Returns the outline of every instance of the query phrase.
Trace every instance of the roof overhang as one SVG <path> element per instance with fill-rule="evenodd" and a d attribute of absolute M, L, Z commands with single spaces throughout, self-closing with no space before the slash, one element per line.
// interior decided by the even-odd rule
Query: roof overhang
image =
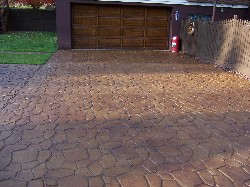
<path fill-rule="evenodd" d="M 236 5 L 245 5 L 249 6 L 250 4 L 250 0 L 217 0 L 217 3 L 221 4 Z M 186 0 L 189 2 L 204 3 L 214 3 L 214 0 Z"/>
<path fill-rule="evenodd" d="M 174 5 L 179 5 L 196 6 L 214 6 L 214 5 L 211 1 L 213 0 L 208 0 L 206 1 L 210 1 L 210 3 L 208 2 L 191 2 L 192 0 L 189 1 L 190 0 L 100 0 L 98 1 L 109 2 L 116 2 L 133 3 L 140 3 L 153 4 L 157 4 Z M 219 3 L 218 2 L 217 7 L 234 8 L 246 8 L 250 7 L 248 5 L 236 4 L 227 4 Z M 196 1 L 194 0 L 192 1 Z"/>

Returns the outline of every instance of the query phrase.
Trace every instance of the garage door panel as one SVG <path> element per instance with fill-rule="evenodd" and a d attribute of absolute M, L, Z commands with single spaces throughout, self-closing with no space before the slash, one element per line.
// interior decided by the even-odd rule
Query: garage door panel
<path fill-rule="evenodd" d="M 123 29 L 123 33 L 122 31 L 124 37 L 143 37 L 144 35 L 144 30 L 142 29 L 136 29 L 130 28 L 132 29 L 129 28 Z"/>
<path fill-rule="evenodd" d="M 141 7 L 140 8 L 136 7 L 124 7 L 123 10 L 123 15 L 124 17 L 128 17 L 128 16 L 130 17 L 139 16 L 143 17 L 145 14 L 145 8 Z"/>
<path fill-rule="evenodd" d="M 163 28 L 167 28 L 168 26 L 168 21 L 165 19 L 147 19 L 146 25 L 149 27 L 155 28 L 156 27 Z"/>
<path fill-rule="evenodd" d="M 144 39 L 142 38 L 143 39 L 130 38 L 127 38 L 123 39 L 123 46 L 126 47 L 143 47 L 144 45 Z"/>
<path fill-rule="evenodd" d="M 146 32 L 146 36 L 149 37 L 167 37 L 167 33 L 165 29 L 147 29 Z"/>
<path fill-rule="evenodd" d="M 111 16 L 116 15 L 120 15 L 121 13 L 121 8 L 116 6 L 110 6 L 112 7 L 108 6 L 100 6 L 98 12 L 99 15 L 106 15 L 104 16 L 108 15 Z"/>
<path fill-rule="evenodd" d="M 74 46 L 80 46 L 78 47 L 83 46 L 88 46 L 93 47 L 97 46 L 97 43 L 96 38 L 78 38 L 80 39 L 76 38 L 73 42 Z"/>
<path fill-rule="evenodd" d="M 121 36 L 121 29 L 117 28 L 119 29 L 115 29 L 103 28 L 99 28 L 99 36 Z"/>
<path fill-rule="evenodd" d="M 145 22 L 144 18 L 124 18 L 123 21 L 123 26 L 144 26 Z"/>
<path fill-rule="evenodd" d="M 168 43 L 170 15 L 171 11 L 167 8 L 162 8 L 146 6 L 113 5 L 103 5 L 97 4 L 93 5 L 87 4 L 72 4 L 72 44 L 73 48 L 135 48 L 166 49 Z"/>
<path fill-rule="evenodd" d="M 93 26 L 97 25 L 97 19 L 94 17 L 90 17 L 76 16 L 74 19 L 73 25 L 74 24 L 79 25 L 83 25 L 87 27 L 88 26 Z"/>
<path fill-rule="evenodd" d="M 106 47 L 120 47 L 121 43 L 121 39 L 109 38 L 103 39 L 105 38 L 99 38 L 98 42 L 99 46 Z"/>
<path fill-rule="evenodd" d="M 151 38 L 148 39 L 147 38 L 145 42 L 147 47 L 160 47 L 168 45 L 167 44 L 167 40 L 165 38 L 157 39 L 149 39 Z"/>
<path fill-rule="evenodd" d="M 99 27 L 100 26 L 110 26 L 108 27 L 113 26 L 120 26 L 121 24 L 121 19 L 119 18 L 105 17 L 100 17 L 98 20 Z"/>
<path fill-rule="evenodd" d="M 126 28 L 128 29 L 123 29 L 122 34 L 124 37 L 128 36 L 139 37 L 143 37 L 144 35 L 144 30 L 143 29 L 139 29 L 131 28 L 133 29 Z"/>
<path fill-rule="evenodd" d="M 97 34 L 97 29 L 95 28 L 84 28 L 78 27 L 80 28 L 75 27 L 77 28 L 74 28 L 73 33 L 74 36 L 79 38 L 84 35 L 85 36 L 96 36 Z"/>
<path fill-rule="evenodd" d="M 156 8 L 148 8 L 147 11 L 147 17 L 154 18 L 165 18 L 167 17 L 167 13 L 166 9 Z"/>
<path fill-rule="evenodd" d="M 74 6 L 73 11 L 74 15 L 81 15 L 79 16 L 84 15 L 95 15 L 97 11 L 97 7 L 94 5 L 77 5 L 79 6 Z"/>

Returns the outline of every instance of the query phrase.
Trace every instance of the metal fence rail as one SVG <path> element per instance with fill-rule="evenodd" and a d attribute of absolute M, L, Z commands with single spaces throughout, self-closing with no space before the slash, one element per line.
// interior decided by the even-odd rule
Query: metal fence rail
<path fill-rule="evenodd" d="M 191 36 L 187 31 L 189 26 L 192 21 L 190 20 L 182 20 L 181 27 L 182 50 L 188 54 L 192 55 L 199 58 L 203 61 L 208 61 L 216 64 L 221 67 L 229 69 L 240 73 L 250 78 L 250 22 L 236 19 L 232 19 L 213 23 L 201 20 L 194 21 L 194 32 Z"/>

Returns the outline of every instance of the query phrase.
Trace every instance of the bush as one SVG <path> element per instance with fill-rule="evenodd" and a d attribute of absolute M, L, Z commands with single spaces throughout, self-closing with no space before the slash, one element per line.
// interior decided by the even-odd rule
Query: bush
<path fill-rule="evenodd" d="M 15 0 L 15 4 L 16 3 L 22 4 L 26 6 L 30 6 L 35 9 L 37 9 L 41 7 L 42 6 L 55 6 L 55 0 Z"/>

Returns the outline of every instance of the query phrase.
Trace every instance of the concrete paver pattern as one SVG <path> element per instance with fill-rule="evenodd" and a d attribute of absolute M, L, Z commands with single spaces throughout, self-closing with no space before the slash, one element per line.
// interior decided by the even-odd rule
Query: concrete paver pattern
<path fill-rule="evenodd" d="M 35 187 L 50 186 L 88 186 L 159 187 L 192 186 L 250 186 L 250 82 L 215 68 L 211 65 L 201 63 L 182 54 L 175 55 L 161 51 L 84 51 L 58 51 L 44 66 L 24 66 L 0 65 L 0 91 L 1 95 L 0 112 L 0 187 L 16 186 L 20 187 L 25 186 Z"/>

